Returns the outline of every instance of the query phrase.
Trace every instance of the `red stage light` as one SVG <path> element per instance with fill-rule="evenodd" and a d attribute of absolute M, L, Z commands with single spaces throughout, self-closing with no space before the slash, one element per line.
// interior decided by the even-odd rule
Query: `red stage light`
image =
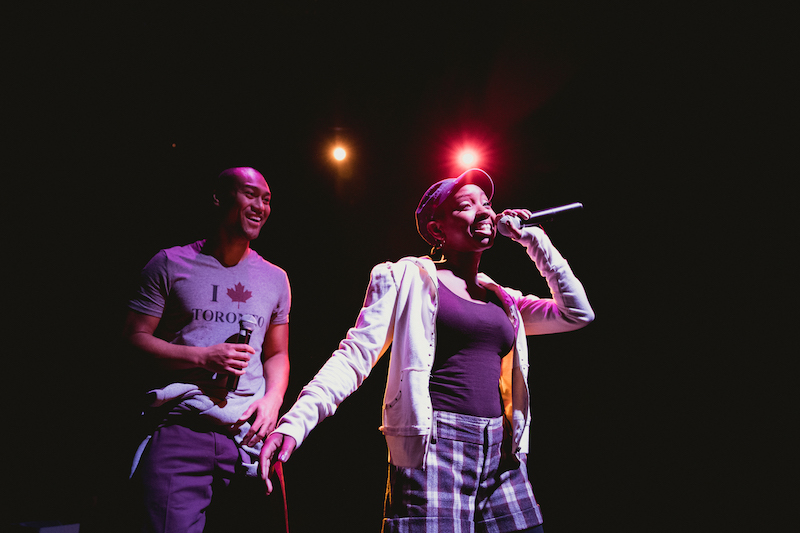
<path fill-rule="evenodd" d="M 496 136 L 482 128 L 472 127 L 467 130 L 462 128 L 454 133 L 442 133 L 443 138 L 437 151 L 441 155 L 437 156 L 441 174 L 448 176 L 455 176 L 471 168 L 480 168 L 490 172 L 497 168 L 499 155 L 496 148 L 497 143 Z"/>
<path fill-rule="evenodd" d="M 465 168 L 472 168 L 476 166 L 478 162 L 478 158 L 476 153 L 472 150 L 465 150 L 460 153 L 458 158 L 460 165 Z"/>

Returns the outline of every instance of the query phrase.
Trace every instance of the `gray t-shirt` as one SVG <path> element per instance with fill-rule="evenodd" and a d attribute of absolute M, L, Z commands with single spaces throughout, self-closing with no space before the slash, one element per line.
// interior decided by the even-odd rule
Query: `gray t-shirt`
<path fill-rule="evenodd" d="M 199 368 L 171 372 L 168 385 L 151 392 L 155 396 L 154 407 L 177 399 L 178 409 L 196 412 L 222 423 L 234 423 L 251 402 L 263 396 L 265 383 L 261 361 L 264 336 L 270 325 L 288 323 L 291 298 L 288 278 L 284 270 L 268 262 L 252 249 L 240 263 L 232 267 L 224 267 L 216 258 L 202 253 L 204 241 L 162 250 L 151 259 L 143 270 L 139 291 L 128 305 L 133 311 L 161 318 L 155 336 L 171 343 L 194 346 L 208 346 L 225 342 L 236 342 L 241 315 L 252 314 L 257 322 L 249 344 L 256 350 L 235 392 L 226 392 L 224 377 Z"/>

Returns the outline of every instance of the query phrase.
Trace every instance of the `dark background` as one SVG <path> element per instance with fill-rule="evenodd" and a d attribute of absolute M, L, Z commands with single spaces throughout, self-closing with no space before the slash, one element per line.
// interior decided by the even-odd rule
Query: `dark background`
<path fill-rule="evenodd" d="M 496 179 L 495 206 L 540 209 L 580 200 L 586 209 L 545 226 L 584 284 L 598 317 L 591 326 L 575 333 L 530 339 L 533 414 L 531 477 L 551 533 L 591 531 L 724 531 L 723 524 L 765 527 L 789 501 L 790 492 L 773 492 L 789 464 L 771 464 L 793 420 L 781 408 L 789 399 L 791 373 L 783 366 L 790 347 L 778 340 L 791 315 L 778 267 L 787 260 L 785 229 L 763 207 L 788 200 L 782 184 L 794 167 L 785 156 L 798 140 L 781 129 L 791 124 L 783 14 L 744 5 L 678 7 L 669 3 L 461 3 L 400 4 L 300 1 L 278 6 L 165 4 L 159 7 L 37 4 L 8 13 L 4 25 L 6 158 L 6 304 L 6 489 L 2 524 L 38 519 L 81 521 L 83 531 L 119 531 L 134 405 L 143 369 L 118 339 L 128 298 L 142 266 L 158 249 L 203 238 L 208 180 L 229 166 L 253 166 L 264 174 L 273 191 L 273 212 L 254 249 L 289 273 L 293 291 L 290 402 L 326 359 L 357 315 L 373 264 L 428 252 L 414 227 L 413 210 L 428 185 L 459 172 L 450 157 L 467 140 L 483 148 L 482 166 Z M 312 434 L 286 467 L 292 530 L 303 532 L 341 526 L 350 531 L 379 530 L 387 454 L 378 426 L 386 360 L 364 386 Z M 499 282 L 541 295 L 547 290 L 520 247 L 502 239 L 484 257 L 482 268 Z M 335 140 L 345 142 L 351 157 L 337 165 L 328 156 Z"/>

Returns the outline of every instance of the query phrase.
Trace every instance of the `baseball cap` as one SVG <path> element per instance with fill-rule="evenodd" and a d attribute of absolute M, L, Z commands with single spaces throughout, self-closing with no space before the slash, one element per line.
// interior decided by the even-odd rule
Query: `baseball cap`
<path fill-rule="evenodd" d="M 494 188 L 493 181 L 485 171 L 477 168 L 473 168 L 466 171 L 457 177 L 444 179 L 432 185 L 425 193 L 420 201 L 415 213 L 418 232 L 426 242 L 433 246 L 436 241 L 427 229 L 428 222 L 433 220 L 436 210 L 456 191 L 462 186 L 468 184 L 474 184 L 480 187 L 487 196 L 490 201 L 493 196 Z"/>

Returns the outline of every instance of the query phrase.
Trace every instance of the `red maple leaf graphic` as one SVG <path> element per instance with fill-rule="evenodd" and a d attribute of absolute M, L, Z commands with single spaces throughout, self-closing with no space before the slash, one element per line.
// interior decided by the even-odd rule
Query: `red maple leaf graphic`
<path fill-rule="evenodd" d="M 244 286 L 240 283 L 238 283 L 232 288 L 227 289 L 227 295 L 231 298 L 232 302 L 238 302 L 237 307 L 238 308 L 240 307 L 240 303 L 245 303 L 252 296 L 252 292 L 248 290 L 244 290 Z"/>

